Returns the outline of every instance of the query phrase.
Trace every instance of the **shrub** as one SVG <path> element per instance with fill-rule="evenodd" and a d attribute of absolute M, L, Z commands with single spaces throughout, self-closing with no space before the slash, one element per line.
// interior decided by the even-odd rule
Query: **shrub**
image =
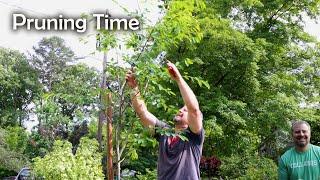
<path fill-rule="evenodd" d="M 207 157 L 201 157 L 200 166 L 201 175 L 204 176 L 210 177 L 217 176 L 217 174 L 219 166 L 220 168 L 221 162 L 218 158 L 212 156 L 212 157 L 205 158 Z"/>
<path fill-rule="evenodd" d="M 45 157 L 41 158 L 34 158 L 34 170 L 37 175 L 49 180 L 53 179 L 56 180 L 71 179 L 69 180 L 86 179 L 96 179 L 94 180 L 105 179 L 102 170 L 101 161 L 102 155 L 98 151 L 98 144 L 96 140 L 92 140 L 85 137 L 80 140 L 80 144 L 75 155 L 72 154 L 72 146 L 70 142 L 64 141 L 59 140 L 55 142 L 53 147 L 53 151 L 48 153 Z"/>
<path fill-rule="evenodd" d="M 253 156 L 249 156 L 243 157 L 237 156 L 233 156 L 225 158 L 222 159 L 222 164 L 220 168 L 220 175 L 225 179 L 253 179 L 251 180 L 260 179 L 277 179 L 277 167 L 276 163 L 273 162 L 273 160 L 255 155 Z"/>

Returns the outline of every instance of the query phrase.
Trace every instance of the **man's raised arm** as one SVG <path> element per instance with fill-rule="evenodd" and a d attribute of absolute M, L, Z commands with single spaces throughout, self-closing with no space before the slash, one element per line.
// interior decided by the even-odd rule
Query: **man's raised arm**
<path fill-rule="evenodd" d="M 176 81 L 178 85 L 181 94 L 188 111 L 188 117 L 189 126 L 192 132 L 197 134 L 201 132 L 202 126 L 202 114 L 200 110 L 198 101 L 195 95 L 191 89 L 188 85 L 184 80 L 176 66 L 173 63 L 169 62 L 167 63 L 168 67 L 169 73 L 172 79 Z"/>
<path fill-rule="evenodd" d="M 126 80 L 128 84 L 129 87 L 132 88 L 133 91 L 131 95 L 132 104 L 134 109 L 141 121 L 144 127 L 154 127 L 156 123 L 157 118 L 151 113 L 148 111 L 146 106 L 141 96 L 137 81 L 132 71 L 128 71 L 126 75 Z"/>

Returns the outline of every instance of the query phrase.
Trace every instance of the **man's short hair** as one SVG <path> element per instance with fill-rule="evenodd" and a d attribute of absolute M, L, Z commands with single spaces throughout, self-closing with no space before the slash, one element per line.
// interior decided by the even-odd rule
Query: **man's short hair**
<path fill-rule="evenodd" d="M 294 129 L 295 126 L 299 125 L 304 124 L 308 127 L 310 132 L 311 132 L 311 127 L 309 123 L 305 121 L 301 120 L 297 120 L 292 122 L 291 132 L 293 133 Z"/>

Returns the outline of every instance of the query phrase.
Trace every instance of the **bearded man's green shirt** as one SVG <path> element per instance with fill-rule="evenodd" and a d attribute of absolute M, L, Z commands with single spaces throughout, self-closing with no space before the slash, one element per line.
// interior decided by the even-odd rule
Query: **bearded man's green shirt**
<path fill-rule="evenodd" d="M 280 157 L 279 162 L 278 175 L 279 173 L 279 180 L 320 180 L 320 147 L 310 144 L 309 143 L 307 151 L 302 152 L 298 152 L 294 147 L 290 149 L 284 154 Z"/>

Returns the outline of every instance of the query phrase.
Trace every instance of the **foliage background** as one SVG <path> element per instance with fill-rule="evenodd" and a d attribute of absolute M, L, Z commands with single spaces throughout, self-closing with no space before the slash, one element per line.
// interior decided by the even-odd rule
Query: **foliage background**
<path fill-rule="evenodd" d="M 65 45 L 64 40 L 58 37 L 44 38 L 34 48 L 34 52 L 27 56 L 19 52 L 4 48 L 0 48 L 0 175 L 5 176 L 25 166 L 31 165 L 38 174 L 47 178 L 59 177 L 63 179 L 87 178 L 84 168 L 94 174 L 90 177 L 103 178 L 106 169 L 105 118 L 104 111 L 108 105 L 103 97 L 108 93 L 112 94 L 113 119 L 114 165 L 116 174 L 119 178 L 124 169 L 137 171 L 135 178 L 143 179 L 149 176 L 156 177 L 157 142 L 153 139 L 148 130 L 143 128 L 131 107 L 129 95 L 130 91 L 125 85 L 124 75 L 127 69 L 122 64 L 134 65 L 140 88 L 150 111 L 160 119 L 169 121 L 183 103 L 176 85 L 170 79 L 164 67 L 153 59 L 162 51 L 166 51 L 168 59 L 175 63 L 197 96 L 204 116 L 203 122 L 206 134 L 203 156 L 207 158 L 215 157 L 221 161 L 221 166 L 209 173 L 202 172 L 202 177 L 208 176 L 225 179 L 277 179 L 277 160 L 282 153 L 292 145 L 290 137 L 290 124 L 293 120 L 302 119 L 310 122 L 312 129 L 312 144 L 319 144 L 319 101 L 320 77 L 319 42 L 303 30 L 304 17 L 315 19 L 319 16 L 319 1 L 287 1 L 241 0 L 235 1 L 171 0 L 158 3 L 164 15 L 157 24 L 145 27 L 140 31 L 127 33 L 124 37 L 115 32 L 100 31 L 97 37 L 100 45 L 98 50 L 106 52 L 118 48 L 119 41 L 126 41 L 126 50 L 133 53 L 123 54 L 123 62 L 113 59 L 105 59 L 105 69 L 102 74 L 82 64 L 72 64 L 75 58 L 73 51 Z M 31 133 L 25 132 L 22 126 L 32 113 L 37 116 L 39 123 Z M 143 14 L 127 12 L 132 16 L 140 18 L 144 23 L 147 19 Z"/>

